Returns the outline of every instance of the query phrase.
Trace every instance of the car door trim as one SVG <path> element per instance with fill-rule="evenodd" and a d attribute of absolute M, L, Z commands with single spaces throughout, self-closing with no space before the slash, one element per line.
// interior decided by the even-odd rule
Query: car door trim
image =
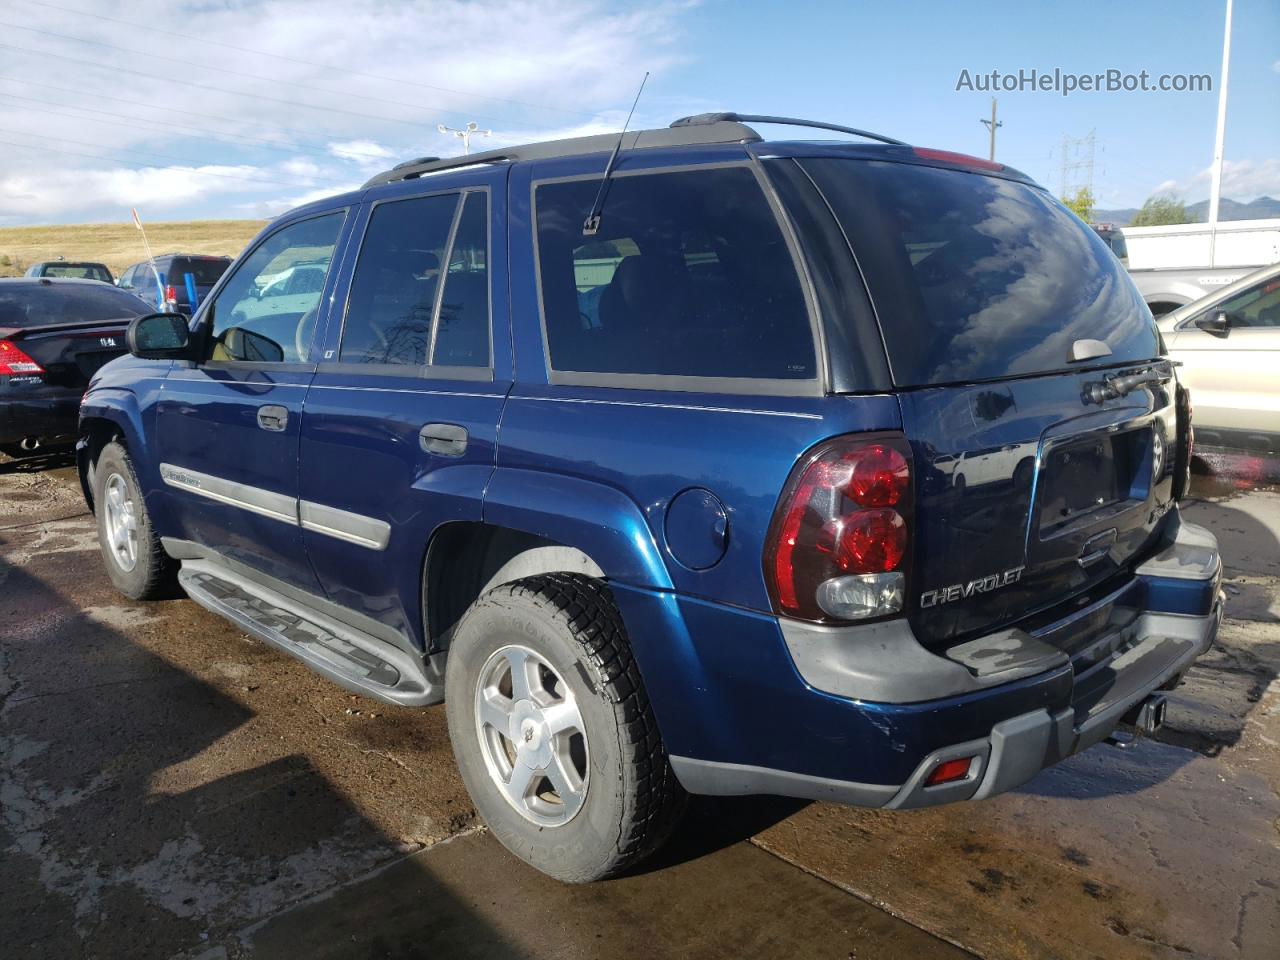
<path fill-rule="evenodd" d="M 171 464 L 161 463 L 159 468 L 162 481 L 168 486 L 284 523 L 377 551 L 386 549 L 390 536 L 390 526 L 387 522 L 345 510 L 293 497 Z"/>
<path fill-rule="evenodd" d="M 386 549 L 390 536 L 390 524 L 384 521 L 310 501 L 299 500 L 299 521 L 302 528 L 374 550 L 380 551 Z"/>

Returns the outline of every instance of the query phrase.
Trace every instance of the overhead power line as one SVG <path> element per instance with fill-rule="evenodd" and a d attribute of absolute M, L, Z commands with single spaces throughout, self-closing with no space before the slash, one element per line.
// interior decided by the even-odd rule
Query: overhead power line
<path fill-rule="evenodd" d="M 396 123 L 421 129 L 425 126 L 422 121 L 368 114 L 339 108 L 267 96 L 257 93 L 248 93 L 167 76 L 152 74 L 97 61 L 88 60 L 54 52 L 21 47 L 0 42 L 0 48 L 41 57 L 50 57 L 89 66 L 119 74 L 126 74 L 164 83 L 205 90 L 258 101 L 275 103 L 308 109 L 331 114 L 339 114 L 388 123 Z"/>
<path fill-rule="evenodd" d="M 279 130 L 283 133 L 307 136 L 302 131 L 278 125 L 271 121 L 256 120 L 230 117 L 166 106 L 163 111 L 166 118 L 171 114 L 177 114 L 200 117 L 207 120 L 221 121 L 242 126 L 248 121 Z M 125 103 L 137 103 L 137 98 L 131 99 L 79 88 L 56 85 L 8 75 L 0 74 L 0 79 L 74 94 Z M 382 153 L 354 149 L 349 152 L 367 156 L 373 159 L 385 159 Z M 262 139 L 262 143 L 276 143 L 283 147 L 290 146 L 288 142 Z M 243 137 L 237 134 L 220 133 L 216 136 Z M 322 151 L 328 148 L 324 145 L 318 145 Z M 306 143 L 306 140 L 298 140 L 297 143 Z M 154 124 L 154 120 L 148 120 L 148 124 Z M 169 120 L 162 121 L 167 125 Z"/>
<path fill-rule="evenodd" d="M 404 107 L 416 110 L 425 110 L 462 115 L 462 112 L 435 105 L 420 103 L 412 103 L 344 91 L 230 69 L 225 67 L 196 63 L 186 59 L 166 56 L 148 51 L 119 46 L 101 41 L 35 28 L 0 20 L 0 26 L 21 30 L 41 35 L 105 48 L 135 57 L 142 57 L 148 60 L 176 63 L 188 68 L 196 68 L 248 79 L 297 88 L 329 97 L 336 96 L 368 101 L 389 106 Z"/>
<path fill-rule="evenodd" d="M 40 113 L 120 127 L 140 128 L 157 131 L 157 124 L 153 118 L 132 116 L 68 104 L 0 92 L 0 98 L 22 101 L 40 106 Z M 279 152 L 307 154 L 330 159 L 338 159 L 331 150 L 319 147 L 309 147 L 303 144 L 254 138 L 236 134 L 205 130 L 173 123 L 167 120 L 162 125 L 163 133 L 206 139 L 227 138 Z M 64 107 L 100 116 L 119 118 L 115 120 L 107 120 L 49 109 L 49 107 Z M 364 152 L 363 156 L 384 160 L 383 154 Z"/>
<path fill-rule="evenodd" d="M 250 175 L 223 173 L 201 169 L 209 164 L 164 154 L 159 154 L 122 148 L 112 150 L 116 153 L 133 153 L 153 160 L 162 160 L 183 165 L 203 176 L 213 176 L 247 182 L 260 183 L 276 186 L 298 187 L 300 184 L 283 180 L 258 177 Z M 0 132 L 27 137 L 38 140 L 73 144 L 92 147 L 97 146 L 91 143 L 70 139 L 29 133 L 25 131 L 0 128 Z M 95 154 L 90 154 L 53 148 L 46 148 L 40 145 L 16 143 L 8 140 L 2 142 L 35 150 L 48 149 L 55 152 L 88 157 L 116 162 L 137 162 Z M 235 166 L 235 164 L 211 164 L 217 166 Z M 324 187 L 328 184 L 317 184 Z"/>
<path fill-rule="evenodd" d="M 149 35 L 160 34 L 319 69 L 386 82 L 449 93 L 534 109 L 547 110 L 572 115 L 591 117 L 596 116 L 592 112 L 489 95 L 389 76 L 369 73 L 236 45 L 190 34 L 160 28 L 150 23 L 146 24 L 116 18 L 92 12 L 37 0 L 27 0 L 27 4 L 143 30 Z"/>

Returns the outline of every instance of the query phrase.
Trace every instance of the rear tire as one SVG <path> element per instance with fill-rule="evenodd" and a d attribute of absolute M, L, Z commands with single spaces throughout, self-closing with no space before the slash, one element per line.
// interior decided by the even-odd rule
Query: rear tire
<path fill-rule="evenodd" d="M 108 575 L 116 589 L 132 600 L 162 599 L 176 595 L 177 563 L 166 554 L 152 526 L 131 461 L 123 445 L 115 441 L 107 444 L 100 453 L 94 473 L 94 501 L 100 546 Z"/>
<path fill-rule="evenodd" d="M 606 585 L 587 576 L 560 573 L 536 576 L 495 588 L 477 600 L 462 620 L 450 645 L 446 673 L 446 703 L 450 735 L 459 769 L 478 811 L 498 840 L 514 854 L 553 878 L 572 883 L 590 882 L 621 873 L 655 851 L 670 834 L 683 810 L 685 796 L 673 774 L 618 611 Z"/>

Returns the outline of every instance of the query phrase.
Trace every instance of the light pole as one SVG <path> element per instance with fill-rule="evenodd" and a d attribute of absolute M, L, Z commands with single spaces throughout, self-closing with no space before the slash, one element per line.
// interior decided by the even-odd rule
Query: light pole
<path fill-rule="evenodd" d="M 476 122 L 472 121 L 467 123 L 464 128 L 458 129 L 448 127 L 443 124 L 438 124 L 437 128 L 440 133 L 451 133 L 463 140 L 464 154 L 469 154 L 469 144 L 471 136 L 490 136 L 492 131 L 487 129 L 481 130 Z"/>
<path fill-rule="evenodd" d="M 1232 0 L 1226 0 L 1226 21 L 1224 31 L 1223 51 L 1214 155 L 1212 168 L 1208 218 L 1210 236 L 1209 267 L 1215 266 L 1216 252 L 1216 234 L 1219 212 L 1224 146 L 1232 17 Z"/>

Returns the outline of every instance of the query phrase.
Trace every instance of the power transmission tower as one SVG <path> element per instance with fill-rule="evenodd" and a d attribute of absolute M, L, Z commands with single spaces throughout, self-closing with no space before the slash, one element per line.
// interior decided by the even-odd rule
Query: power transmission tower
<path fill-rule="evenodd" d="M 1096 130 L 1092 130 L 1085 137 L 1073 138 L 1067 135 L 1063 136 L 1061 151 L 1060 196 L 1066 198 L 1079 188 L 1086 188 L 1092 193 L 1093 187 L 1096 140 Z"/>
<path fill-rule="evenodd" d="M 997 120 L 997 100 L 993 96 L 992 101 L 991 115 L 990 119 L 981 118 L 980 122 L 988 127 L 990 132 L 989 145 L 989 160 L 995 161 L 996 129 L 1004 125 L 1002 122 Z"/>
<path fill-rule="evenodd" d="M 440 133 L 451 133 L 463 140 L 464 154 L 469 154 L 469 145 L 471 136 L 490 136 L 493 132 L 487 129 L 481 130 L 476 122 L 472 121 L 467 123 L 464 128 L 459 129 L 447 127 L 443 124 L 438 124 L 437 128 Z"/>

